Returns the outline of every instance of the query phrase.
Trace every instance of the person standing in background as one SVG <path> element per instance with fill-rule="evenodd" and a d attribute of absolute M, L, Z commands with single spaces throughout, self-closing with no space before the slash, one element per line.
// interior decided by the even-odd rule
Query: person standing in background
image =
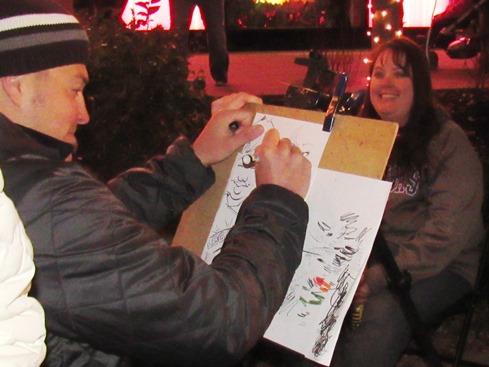
<path fill-rule="evenodd" d="M 193 11 L 196 5 L 200 9 L 206 32 L 209 55 L 209 66 L 212 78 L 215 80 L 216 86 L 223 86 L 227 85 L 228 81 L 229 57 L 227 47 L 227 41 L 225 27 L 225 5 L 224 0 L 170 0 L 171 29 L 180 32 L 183 42 L 188 43 L 189 27 Z"/>

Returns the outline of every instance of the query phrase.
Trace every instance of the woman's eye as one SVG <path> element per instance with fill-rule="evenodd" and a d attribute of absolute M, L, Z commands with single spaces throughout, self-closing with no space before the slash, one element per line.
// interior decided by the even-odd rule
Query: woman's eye
<path fill-rule="evenodd" d="M 396 77 L 400 78 L 409 77 L 409 74 L 405 71 L 401 69 L 397 70 L 394 74 Z"/>

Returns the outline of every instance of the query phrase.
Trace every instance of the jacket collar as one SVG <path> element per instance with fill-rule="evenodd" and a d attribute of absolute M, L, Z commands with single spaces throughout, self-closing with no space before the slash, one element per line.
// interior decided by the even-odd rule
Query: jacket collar
<path fill-rule="evenodd" d="M 39 132 L 14 123 L 0 113 L 0 161 L 5 161 L 10 159 L 14 159 L 18 157 L 34 156 L 57 160 L 65 160 L 73 151 L 73 146 L 44 134 Z"/>

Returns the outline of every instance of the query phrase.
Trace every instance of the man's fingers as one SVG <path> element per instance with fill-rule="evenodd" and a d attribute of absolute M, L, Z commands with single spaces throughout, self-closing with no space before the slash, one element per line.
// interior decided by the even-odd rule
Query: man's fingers
<path fill-rule="evenodd" d="M 291 151 L 292 146 L 292 142 L 287 138 L 282 138 L 278 143 L 278 149 L 281 151 L 288 153 Z"/>
<path fill-rule="evenodd" d="M 242 108 L 244 104 L 250 103 L 254 103 L 261 104 L 263 103 L 262 99 L 256 96 L 241 92 L 239 92 L 223 97 L 212 102 L 211 106 L 212 114 L 214 114 L 222 110 L 229 110 L 238 109 Z"/>
<path fill-rule="evenodd" d="M 291 148 L 291 152 L 294 154 L 298 154 L 302 155 L 303 153 L 302 151 L 298 146 L 294 145 Z"/>
<path fill-rule="evenodd" d="M 261 145 L 262 147 L 267 149 L 276 147 L 278 144 L 280 140 L 280 135 L 277 129 L 269 129 L 265 135 Z"/>
<path fill-rule="evenodd" d="M 239 129 L 235 135 L 237 140 L 241 143 L 239 144 L 244 144 L 256 139 L 257 138 L 261 135 L 262 135 L 264 130 L 263 126 L 259 125 L 254 125 L 256 126 L 247 126 L 243 128 Z"/>
<path fill-rule="evenodd" d="M 236 110 L 226 110 L 220 111 L 218 115 L 224 120 L 226 120 L 228 126 L 232 131 L 237 133 L 243 127 L 252 125 L 253 119 L 253 112 L 243 109 L 238 109 Z M 237 123 L 237 129 L 231 129 L 229 125 Z"/>

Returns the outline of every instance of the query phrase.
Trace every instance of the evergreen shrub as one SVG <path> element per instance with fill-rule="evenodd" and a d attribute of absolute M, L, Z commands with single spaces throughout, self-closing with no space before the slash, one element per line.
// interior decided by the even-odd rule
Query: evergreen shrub
<path fill-rule="evenodd" d="M 169 144 L 177 137 L 182 134 L 193 140 L 198 134 L 210 115 L 210 98 L 201 90 L 194 90 L 187 80 L 188 74 L 188 51 L 177 46 L 177 34 L 159 29 L 148 32 L 138 32 L 125 28 L 116 16 L 107 15 L 83 21 L 90 37 L 91 55 L 88 67 L 90 77 L 90 81 L 85 90 L 87 104 L 91 118 L 90 123 L 80 127 L 78 132 L 79 146 L 77 155 L 87 167 L 102 179 L 106 180 L 129 167 L 142 164 L 146 159 L 155 154 L 164 153 Z"/>

